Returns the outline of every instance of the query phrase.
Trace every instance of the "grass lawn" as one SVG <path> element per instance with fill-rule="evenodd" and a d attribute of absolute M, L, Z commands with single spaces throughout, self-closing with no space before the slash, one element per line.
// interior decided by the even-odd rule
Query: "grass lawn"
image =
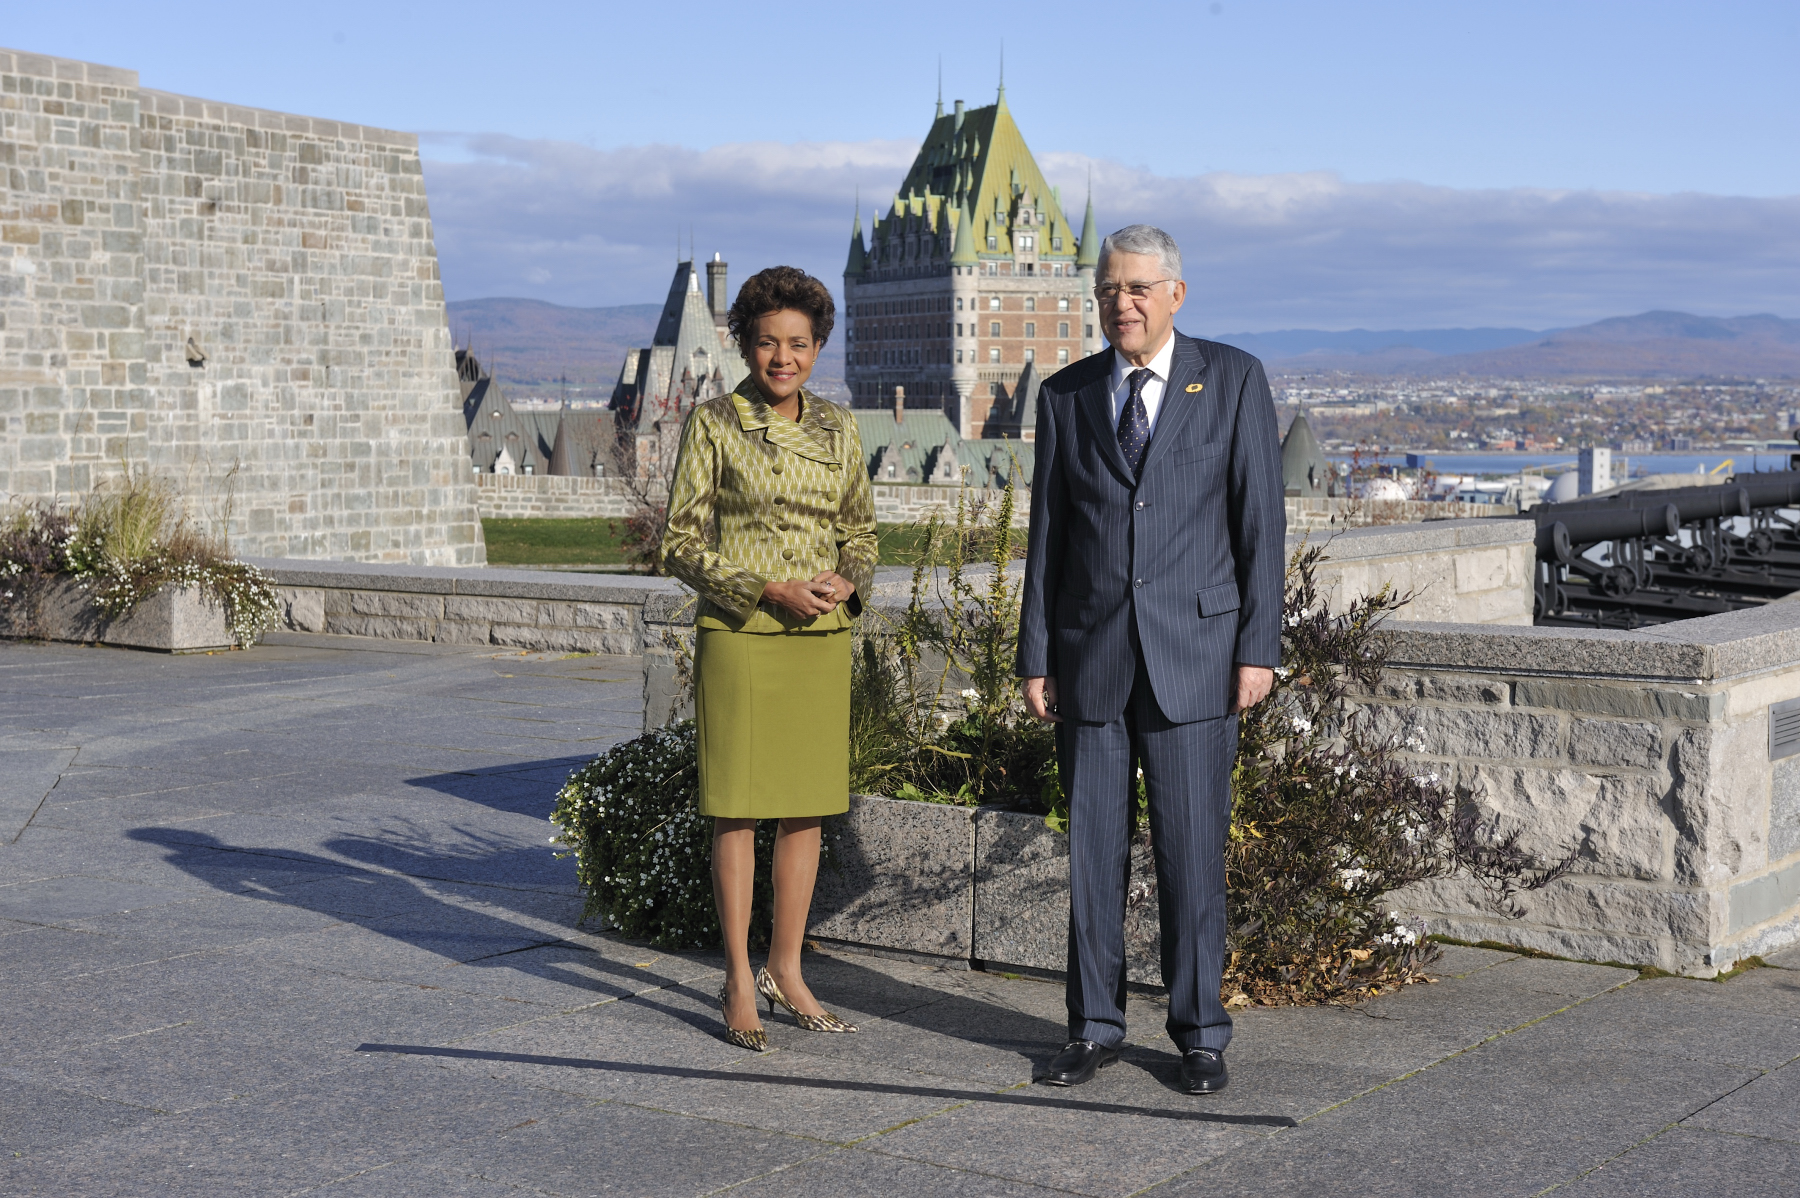
<path fill-rule="evenodd" d="M 489 519 L 482 520 L 489 565 L 621 565 L 626 561 L 620 543 L 625 521 L 601 518 L 556 519 L 544 518 Z"/>
<path fill-rule="evenodd" d="M 620 543 L 625 521 L 602 518 L 580 519 L 529 518 L 525 519 L 482 519 L 490 565 L 622 565 L 626 560 Z M 880 562 L 884 565 L 912 565 L 925 543 L 925 526 L 884 524 L 879 526 Z"/>

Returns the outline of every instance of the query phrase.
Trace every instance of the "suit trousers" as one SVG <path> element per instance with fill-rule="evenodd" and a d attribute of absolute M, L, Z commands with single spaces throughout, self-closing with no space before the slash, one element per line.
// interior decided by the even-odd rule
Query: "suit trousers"
<path fill-rule="evenodd" d="M 1126 978 L 1123 931 L 1135 806 L 1135 764 L 1144 770 L 1159 901 L 1162 975 L 1169 1001 L 1166 1029 L 1179 1050 L 1226 1048 L 1233 1024 L 1220 999 L 1226 932 L 1225 848 L 1230 820 L 1230 778 L 1237 745 L 1237 715 L 1180 724 L 1168 721 L 1157 703 L 1139 651 L 1131 696 L 1121 716 L 1107 723 L 1065 722 L 1057 726 L 1061 779 L 1069 804 L 1070 880 L 1071 905 L 1066 992 L 1070 1037 L 1117 1048 L 1125 1039 Z"/>

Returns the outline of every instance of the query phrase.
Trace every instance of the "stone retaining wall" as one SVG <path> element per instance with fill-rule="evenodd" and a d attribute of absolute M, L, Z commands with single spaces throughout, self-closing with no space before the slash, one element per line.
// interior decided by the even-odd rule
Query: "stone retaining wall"
<path fill-rule="evenodd" d="M 235 643 L 222 606 L 196 587 L 165 587 L 134 606 L 118 619 L 106 619 L 83 588 L 70 578 L 48 584 L 38 599 L 36 613 L 29 611 L 20 587 L 15 586 L 12 599 L 0 601 L 0 638 L 33 638 L 180 653 L 227 649 Z"/>
<path fill-rule="evenodd" d="M 1506 827 L 1523 829 L 1527 846 L 1548 857 L 1579 849 L 1575 873 L 1525 902 L 1529 913 L 1520 922 L 1495 915 L 1472 883 L 1443 882 L 1421 887 L 1404 902 L 1448 934 L 1471 939 L 1490 938 L 1586 959 L 1616 960 L 1702 975 L 1800 937 L 1800 756 L 1771 761 L 1769 705 L 1800 696 L 1800 605 L 1779 604 L 1630 632 L 1396 624 L 1390 673 L 1374 702 L 1382 727 L 1420 742 L 1417 764 L 1464 788 Z"/>
<path fill-rule="evenodd" d="M 1289 496 L 1285 500 L 1288 526 L 1291 531 L 1390 525 L 1442 520 L 1500 517 L 1517 515 L 1517 507 L 1509 504 L 1486 504 L 1462 501 L 1386 500 L 1357 500 L 1342 498 L 1304 498 Z"/>

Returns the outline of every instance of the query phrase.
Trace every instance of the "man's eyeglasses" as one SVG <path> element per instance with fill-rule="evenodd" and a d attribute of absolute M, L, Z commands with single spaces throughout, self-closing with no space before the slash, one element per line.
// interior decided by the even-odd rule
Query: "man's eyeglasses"
<path fill-rule="evenodd" d="M 1109 306 L 1116 303 L 1121 294 L 1128 295 L 1133 301 L 1141 301 L 1147 298 L 1155 287 L 1172 280 L 1166 279 L 1144 282 L 1136 282 L 1124 285 L 1104 284 L 1096 287 L 1094 293 L 1101 304 Z"/>

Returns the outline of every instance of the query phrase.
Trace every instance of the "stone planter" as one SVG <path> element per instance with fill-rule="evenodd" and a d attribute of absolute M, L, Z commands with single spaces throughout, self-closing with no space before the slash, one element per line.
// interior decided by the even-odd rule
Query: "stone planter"
<path fill-rule="evenodd" d="M 1060 974 L 1066 971 L 1069 910 L 1068 837 L 1049 829 L 1040 815 L 997 809 L 979 809 L 976 816 L 974 958 L 993 968 L 1009 967 Z M 1149 845 L 1136 845 L 1133 850 L 1130 892 L 1138 901 L 1128 903 L 1125 924 L 1128 980 L 1160 986 L 1159 917 L 1153 888 L 1154 864 Z"/>
<path fill-rule="evenodd" d="M 1069 904 L 1067 838 L 1046 828 L 1041 816 L 989 808 L 973 809 L 855 794 L 848 813 L 825 822 L 832 860 L 820 868 L 808 932 L 815 937 L 847 945 L 1005 968 L 1060 974 L 1065 970 Z M 1159 985 L 1157 906 L 1153 897 L 1127 908 L 1128 977 L 1135 982 Z M 1141 847 L 1132 855 L 1134 891 L 1154 875 L 1148 847 Z"/>
<path fill-rule="evenodd" d="M 31 627 L 29 616 L 16 601 L 0 606 L 0 636 L 102 644 L 177 653 L 227 649 L 234 643 L 223 608 L 197 588 L 164 588 L 115 620 L 106 620 L 74 580 L 61 580 L 44 589 L 37 628 Z"/>
<path fill-rule="evenodd" d="M 852 794 L 848 814 L 828 819 L 825 826 L 831 857 L 821 867 L 813 901 L 809 933 L 813 936 L 860 946 L 965 961 L 971 959 L 975 895 L 975 811 L 967 808 Z"/>

